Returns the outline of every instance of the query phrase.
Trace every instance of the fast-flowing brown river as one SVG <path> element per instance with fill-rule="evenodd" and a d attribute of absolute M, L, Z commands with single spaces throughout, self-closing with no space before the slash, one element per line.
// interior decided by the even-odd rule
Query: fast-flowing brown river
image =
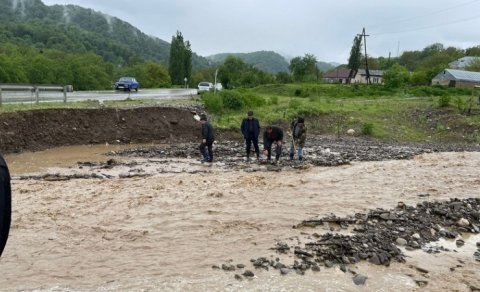
<path fill-rule="evenodd" d="M 366 262 L 352 266 L 356 271 L 368 277 L 365 286 L 355 286 L 351 274 L 342 272 L 338 267 L 323 268 L 317 273 L 309 271 L 303 276 L 291 273 L 282 277 L 277 270 L 254 270 L 249 259 L 264 256 L 278 256 L 270 249 L 279 240 L 325 231 L 324 227 L 295 229 L 291 228 L 305 219 L 332 213 L 342 216 L 375 208 L 394 208 L 400 200 L 410 205 L 426 200 L 446 200 L 450 198 L 480 197 L 480 153 L 442 153 L 421 155 L 412 160 L 355 163 L 338 167 L 313 167 L 308 169 L 277 172 L 247 172 L 240 170 L 227 171 L 219 165 L 205 166 L 186 158 L 172 161 L 180 169 L 196 168 L 198 172 L 158 172 L 146 177 L 99 179 L 73 179 L 65 181 L 19 180 L 18 175 L 33 172 L 39 173 L 79 171 L 76 161 L 107 161 L 103 153 L 117 149 L 110 146 L 60 148 L 42 152 L 7 155 L 6 159 L 12 171 L 13 213 L 11 236 L 0 262 L 0 290 L 97 291 L 127 290 L 144 291 L 359 291 L 410 291 L 420 289 L 415 280 L 427 281 L 424 291 L 469 291 L 474 287 L 480 287 L 480 263 L 473 258 L 479 236 L 465 237 L 466 245 L 458 249 L 453 241 L 440 243 L 452 251 L 429 255 L 422 251 L 406 251 L 406 264 L 394 263 L 389 267 L 374 266 Z M 220 265 L 230 261 L 244 264 L 255 273 L 254 279 L 239 281 L 234 278 L 235 273 L 212 269 L 212 265 Z M 152 163 L 149 171 L 165 167 L 165 162 Z M 420 273 L 415 267 L 426 269 L 428 273 Z M 293 262 L 293 257 L 284 261 Z"/>

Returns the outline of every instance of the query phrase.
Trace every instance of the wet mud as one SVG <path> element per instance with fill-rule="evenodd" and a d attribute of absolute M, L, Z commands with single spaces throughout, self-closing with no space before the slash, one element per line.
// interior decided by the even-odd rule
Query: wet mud
<path fill-rule="evenodd" d="M 0 290 L 92 290 L 99 291 L 138 290 L 201 291 L 248 290 L 277 291 L 281 290 L 410 291 L 418 289 L 472 291 L 480 287 L 478 252 L 478 213 L 480 152 L 461 146 L 401 145 L 325 137 L 312 137 L 306 148 L 306 161 L 289 161 L 286 148 L 280 163 L 273 165 L 264 160 L 246 162 L 242 142 L 220 142 L 215 147 L 216 160 L 211 164 L 201 164 L 196 143 L 132 145 L 130 149 L 104 149 L 103 154 L 91 160 L 92 149 L 85 149 L 85 156 L 63 157 L 65 163 L 46 165 L 33 171 L 26 169 L 13 173 L 14 210 L 11 237 L 0 264 L 4 277 L 0 279 Z M 56 153 L 46 151 L 33 154 L 34 160 L 45 161 Z M 6 156 L 11 165 L 29 153 Z"/>

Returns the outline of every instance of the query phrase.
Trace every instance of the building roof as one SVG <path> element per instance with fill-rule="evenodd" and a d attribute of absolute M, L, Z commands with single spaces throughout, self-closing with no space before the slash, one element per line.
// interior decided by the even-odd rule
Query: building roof
<path fill-rule="evenodd" d="M 325 73 L 323 77 L 324 78 L 329 78 L 334 79 L 336 78 L 341 79 L 352 78 L 353 74 L 351 69 L 336 69 L 336 70 L 329 72 Z"/>
<path fill-rule="evenodd" d="M 370 77 L 371 76 L 383 76 L 384 71 L 382 70 L 369 70 Z M 364 75 L 366 75 L 366 70 L 364 69 L 358 69 L 357 74 Z"/>
<path fill-rule="evenodd" d="M 456 69 L 462 69 L 469 65 L 476 60 L 479 60 L 480 58 L 480 57 L 472 56 L 466 56 L 450 63 L 449 62 L 449 67 Z"/>
<path fill-rule="evenodd" d="M 434 77 L 433 79 L 446 80 L 450 79 L 462 81 L 475 82 L 480 82 L 480 72 L 467 71 L 461 70 L 449 69 L 445 69 Z"/>

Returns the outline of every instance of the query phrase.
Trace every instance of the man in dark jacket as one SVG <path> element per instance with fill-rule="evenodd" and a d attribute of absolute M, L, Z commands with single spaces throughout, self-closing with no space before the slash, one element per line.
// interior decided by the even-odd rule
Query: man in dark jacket
<path fill-rule="evenodd" d="M 271 152 L 272 144 L 276 142 L 275 157 L 275 162 L 278 162 L 282 152 L 283 136 L 283 130 L 279 127 L 270 125 L 268 126 L 267 126 L 265 130 L 263 140 L 264 138 L 264 154 L 267 155 L 268 160 L 271 160 Z"/>
<path fill-rule="evenodd" d="M 307 130 L 304 119 L 305 118 L 299 117 L 293 121 L 291 125 L 291 129 L 292 139 L 290 150 L 290 159 L 293 160 L 295 152 L 297 149 L 299 161 L 303 161 L 303 149 L 305 145 Z"/>
<path fill-rule="evenodd" d="M 6 244 L 9 232 L 11 219 L 11 193 L 10 176 L 8 168 L 6 162 L 0 154 L 0 256 L 3 251 Z"/>
<path fill-rule="evenodd" d="M 247 161 L 251 160 L 250 159 L 251 144 L 253 143 L 257 158 L 258 161 L 260 153 L 258 143 L 258 138 L 260 131 L 260 124 L 257 118 L 254 117 L 252 111 L 249 111 L 246 118 L 243 119 L 241 126 L 241 130 L 245 140 L 246 146 Z"/>
<path fill-rule="evenodd" d="M 214 137 L 214 130 L 212 126 L 207 120 L 207 116 L 203 113 L 200 117 L 200 121 L 202 125 L 201 133 L 202 135 L 202 141 L 199 147 L 201 153 L 203 157 L 202 162 L 213 162 L 213 151 L 212 146 L 215 138 Z M 208 153 L 207 151 L 208 148 Z"/>

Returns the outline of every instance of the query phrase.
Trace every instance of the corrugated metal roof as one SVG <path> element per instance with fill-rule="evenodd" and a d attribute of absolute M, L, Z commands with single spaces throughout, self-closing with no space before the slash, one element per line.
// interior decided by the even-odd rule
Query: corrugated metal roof
<path fill-rule="evenodd" d="M 480 72 L 476 72 L 459 70 L 449 69 L 445 69 L 445 71 L 446 71 L 452 75 L 456 80 L 468 81 L 473 82 L 480 82 Z"/>
<path fill-rule="evenodd" d="M 370 76 L 383 76 L 384 72 L 383 70 L 369 70 Z M 357 74 L 364 75 L 366 75 L 366 70 L 364 69 L 358 69 Z"/>

